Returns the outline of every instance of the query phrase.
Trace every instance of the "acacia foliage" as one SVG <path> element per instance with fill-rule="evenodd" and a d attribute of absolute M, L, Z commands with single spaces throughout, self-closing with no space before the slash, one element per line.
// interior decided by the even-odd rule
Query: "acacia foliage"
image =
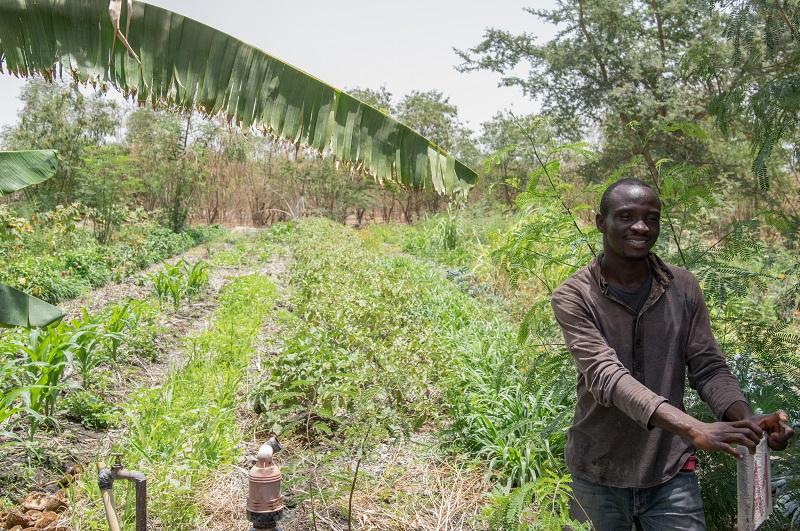
<path fill-rule="evenodd" d="M 762 189 L 769 187 L 768 160 L 782 141 L 796 143 L 795 136 L 800 120 L 800 76 L 796 67 L 800 61 L 800 4 L 788 1 L 776 2 L 761 0 L 718 0 L 713 3 L 725 16 L 725 35 L 732 49 L 725 59 L 714 64 L 704 57 L 701 63 L 708 80 L 714 76 L 713 70 L 720 62 L 736 74 L 727 83 L 721 86 L 710 102 L 710 108 L 724 132 L 730 133 L 737 129 L 737 120 L 751 131 L 754 158 L 752 168 Z"/>

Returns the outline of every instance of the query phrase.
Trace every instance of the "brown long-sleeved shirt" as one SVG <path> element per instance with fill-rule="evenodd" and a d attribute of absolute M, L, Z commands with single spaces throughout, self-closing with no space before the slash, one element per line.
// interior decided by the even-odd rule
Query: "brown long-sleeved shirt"
<path fill-rule="evenodd" d="M 575 477 L 613 487 L 649 487 L 664 483 L 676 474 L 693 450 L 691 444 L 677 435 L 649 426 L 649 421 L 656 408 L 665 401 L 683 410 L 684 380 L 688 370 L 689 383 L 720 419 L 731 404 L 744 398 L 712 334 L 707 310 L 698 282 L 692 274 L 684 269 L 666 264 L 651 253 L 649 258 L 653 279 L 649 296 L 638 314 L 608 293 L 608 285 L 601 274 L 599 258 L 567 279 L 553 294 L 552 306 L 578 370 L 577 403 L 573 423 L 567 434 L 566 459 L 569 470 Z"/>

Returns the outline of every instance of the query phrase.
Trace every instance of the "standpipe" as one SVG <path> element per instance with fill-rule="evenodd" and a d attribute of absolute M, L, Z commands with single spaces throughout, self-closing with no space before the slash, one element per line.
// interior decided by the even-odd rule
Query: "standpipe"
<path fill-rule="evenodd" d="M 125 480 L 134 482 L 136 503 L 135 508 L 135 531 L 147 531 L 147 498 L 146 479 L 143 473 L 138 471 L 129 471 L 122 466 L 120 454 L 115 454 L 115 461 L 110 469 L 103 463 L 98 463 L 98 485 L 100 489 L 106 517 L 110 531 L 120 531 L 120 528 L 113 498 L 113 483 L 117 480 Z"/>

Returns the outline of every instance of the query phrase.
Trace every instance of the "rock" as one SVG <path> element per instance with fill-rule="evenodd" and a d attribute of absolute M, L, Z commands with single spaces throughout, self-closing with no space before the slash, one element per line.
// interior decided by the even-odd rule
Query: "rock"
<path fill-rule="evenodd" d="M 10 527 L 9 531 L 21 531 L 24 529 L 20 526 L 18 525 L 11 528 Z"/>
<path fill-rule="evenodd" d="M 21 503 L 22 507 L 27 510 L 45 511 L 45 503 L 47 496 L 46 494 L 38 492 L 34 492 L 25 497 Z"/>
<path fill-rule="evenodd" d="M 58 520 L 58 514 L 51 511 L 49 511 L 42 514 L 42 515 L 34 527 L 38 530 L 43 529 L 49 526 Z"/>
<path fill-rule="evenodd" d="M 10 511 L 6 517 L 5 527 L 9 529 L 18 526 L 24 528 L 29 527 L 32 523 L 27 517 L 26 515 L 19 511 Z"/>
<path fill-rule="evenodd" d="M 34 523 L 39 520 L 42 514 L 42 511 L 36 510 L 28 510 L 25 514 L 26 518 L 30 523 Z"/>
<path fill-rule="evenodd" d="M 68 503 L 64 494 L 61 490 L 55 494 L 47 497 L 44 510 L 59 513 L 63 512 L 67 507 Z"/>

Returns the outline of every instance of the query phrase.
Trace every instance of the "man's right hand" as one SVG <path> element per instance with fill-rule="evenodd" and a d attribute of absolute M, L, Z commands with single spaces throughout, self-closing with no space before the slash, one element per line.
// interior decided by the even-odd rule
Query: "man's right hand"
<path fill-rule="evenodd" d="M 705 423 L 698 420 L 665 401 L 657 407 L 650 420 L 650 424 L 681 436 L 699 449 L 709 451 L 720 451 L 730 454 L 738 459 L 742 457 L 733 445 L 738 444 L 746 446 L 752 454 L 763 435 L 763 431 L 757 419 L 753 417 L 737 421 Z"/>
<path fill-rule="evenodd" d="M 709 451 L 720 451 L 725 452 L 737 458 L 742 457 L 733 445 L 737 444 L 747 447 L 753 454 L 763 435 L 763 431 L 756 421 L 748 419 L 730 422 L 703 423 L 699 421 L 688 429 L 687 438 L 697 449 Z"/>

